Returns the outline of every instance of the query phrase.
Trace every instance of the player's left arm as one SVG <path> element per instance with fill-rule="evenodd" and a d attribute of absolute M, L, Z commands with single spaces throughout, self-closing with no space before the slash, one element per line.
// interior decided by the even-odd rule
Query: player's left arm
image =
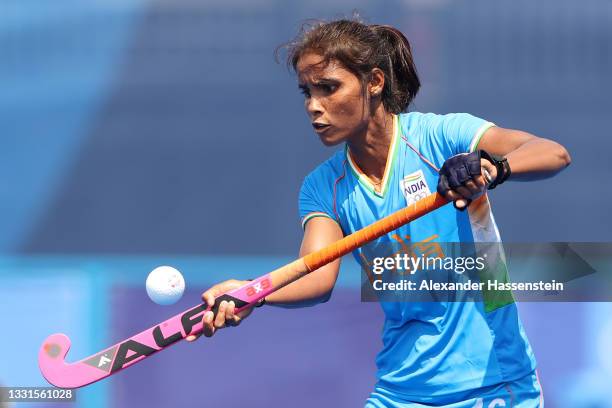
<path fill-rule="evenodd" d="M 560 144 L 554 141 L 536 136 L 532 134 L 522 131 L 493 126 L 485 132 L 478 144 L 477 149 L 482 150 L 494 155 L 503 156 L 507 159 L 511 172 L 509 180 L 518 181 L 526 181 L 542 179 L 553 176 L 571 164 L 571 158 L 567 150 Z"/>
<path fill-rule="evenodd" d="M 493 126 L 486 130 L 472 153 L 464 153 L 453 156 L 446 160 L 440 170 L 440 175 L 437 191 L 454 204 L 457 209 L 464 210 L 471 201 L 479 196 L 488 188 L 493 188 L 507 179 L 521 181 L 528 181 L 551 177 L 566 167 L 571 163 L 570 155 L 563 146 L 551 140 L 539 137 L 523 131 L 508 129 Z M 485 181 L 485 174 L 489 180 Z"/>

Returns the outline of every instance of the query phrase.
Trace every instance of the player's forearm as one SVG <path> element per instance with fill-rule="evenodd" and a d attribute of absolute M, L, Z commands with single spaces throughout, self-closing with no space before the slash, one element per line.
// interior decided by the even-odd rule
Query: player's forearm
<path fill-rule="evenodd" d="M 527 181 L 552 177 L 571 163 L 570 155 L 563 146 L 551 140 L 539 137 L 524 131 L 504 128 L 495 126 L 487 130 L 478 144 L 478 148 L 486 151 L 491 154 L 506 156 L 512 172 L 509 180 Z"/>
<path fill-rule="evenodd" d="M 570 155 L 564 147 L 553 141 L 540 138 L 536 138 L 527 142 L 506 155 L 509 164 L 512 171 L 511 180 L 520 181 L 527 181 L 547 178 L 553 176 L 566 167 L 571 163 Z"/>
<path fill-rule="evenodd" d="M 312 306 L 327 301 L 331 294 L 337 275 L 340 262 L 339 260 L 321 268 L 275 292 L 266 297 L 266 304 L 276 306 L 288 308 L 295 308 Z"/>

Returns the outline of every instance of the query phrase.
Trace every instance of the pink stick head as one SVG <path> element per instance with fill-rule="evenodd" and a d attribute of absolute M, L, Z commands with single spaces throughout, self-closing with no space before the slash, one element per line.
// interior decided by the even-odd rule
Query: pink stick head
<path fill-rule="evenodd" d="M 65 334 L 60 333 L 49 336 L 43 343 L 39 352 L 39 365 L 42 373 L 46 380 L 53 385 L 64 388 L 70 388 L 69 384 L 69 380 L 63 383 L 61 374 L 64 370 L 64 365 L 66 367 L 65 358 L 71 346 L 71 341 Z"/>

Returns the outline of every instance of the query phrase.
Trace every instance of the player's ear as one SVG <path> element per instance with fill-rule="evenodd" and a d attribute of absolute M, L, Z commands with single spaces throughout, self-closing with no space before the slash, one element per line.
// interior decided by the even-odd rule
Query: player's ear
<path fill-rule="evenodd" d="M 385 82 L 385 78 L 384 73 L 380 68 L 373 68 L 370 74 L 368 84 L 368 92 L 371 97 L 379 97 L 382 93 L 384 86 Z"/>

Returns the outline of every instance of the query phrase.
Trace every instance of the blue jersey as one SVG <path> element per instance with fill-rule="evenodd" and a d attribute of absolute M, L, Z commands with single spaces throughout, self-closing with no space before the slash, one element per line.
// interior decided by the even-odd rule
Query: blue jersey
<path fill-rule="evenodd" d="M 535 359 L 519 319 L 516 305 L 511 298 L 501 302 L 380 302 L 386 316 L 383 331 L 383 348 L 377 356 L 377 387 L 406 400 L 427 402 L 438 396 L 452 395 L 522 378 L 535 369 Z M 486 130 L 495 125 L 465 113 L 442 115 L 412 112 L 395 116 L 393 134 L 381 187 L 377 190 L 352 159 L 348 146 L 335 154 L 306 177 L 300 192 L 299 207 L 303 225 L 314 217 L 328 217 L 337 222 L 346 236 L 436 191 L 439 169 L 447 158 L 457 154 L 473 151 Z M 488 198 L 484 195 L 469 206 L 468 211 L 461 212 L 447 205 L 380 238 L 389 241 L 498 242 L 500 238 L 490 207 Z M 353 253 L 359 262 L 362 257 L 359 248 Z"/>

